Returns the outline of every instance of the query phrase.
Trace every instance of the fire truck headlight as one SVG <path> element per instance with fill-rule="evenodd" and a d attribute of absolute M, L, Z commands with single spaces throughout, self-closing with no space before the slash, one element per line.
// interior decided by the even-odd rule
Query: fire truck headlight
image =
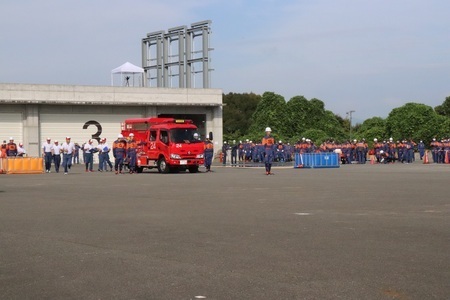
<path fill-rule="evenodd" d="M 181 156 L 177 154 L 171 154 L 170 157 L 172 159 L 181 159 Z"/>
<path fill-rule="evenodd" d="M 197 154 L 196 157 L 198 159 L 203 159 L 204 158 L 204 154 Z"/>

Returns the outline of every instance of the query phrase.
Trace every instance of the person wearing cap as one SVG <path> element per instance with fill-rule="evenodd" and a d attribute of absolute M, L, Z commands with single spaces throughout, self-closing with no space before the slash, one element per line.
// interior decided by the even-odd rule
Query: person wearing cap
<path fill-rule="evenodd" d="M 99 143 L 97 147 L 99 161 L 98 170 L 99 172 L 103 172 L 105 162 L 104 159 L 105 155 L 103 153 L 103 144 L 104 140 L 105 139 L 101 138 Z M 105 171 L 107 170 L 105 167 Z"/>
<path fill-rule="evenodd" d="M 81 148 L 81 146 L 77 143 L 75 143 L 74 146 L 75 147 L 73 157 L 73 164 L 79 164 L 79 152 Z"/>
<path fill-rule="evenodd" d="M 130 174 L 132 174 L 136 172 L 136 168 L 137 148 L 137 144 L 135 140 L 134 139 L 134 134 L 132 133 L 129 134 L 129 139 L 127 143 L 127 156 L 129 171 Z"/>
<path fill-rule="evenodd" d="M 233 140 L 233 144 L 229 146 L 231 146 L 231 166 L 232 166 L 236 167 L 237 163 L 238 144 L 236 144 L 236 140 Z"/>
<path fill-rule="evenodd" d="M 116 176 L 118 173 L 122 174 L 123 164 L 126 153 L 127 144 L 122 134 L 118 134 L 118 138 L 114 141 L 113 146 L 113 155 L 115 159 L 115 165 L 114 163 L 115 172 Z"/>
<path fill-rule="evenodd" d="M 51 172 L 52 154 L 52 150 L 53 146 L 51 143 L 51 139 L 49 138 L 47 138 L 45 143 L 43 143 L 42 150 L 42 155 L 44 159 L 45 167 L 45 171 L 46 173 L 50 173 Z"/>
<path fill-rule="evenodd" d="M 61 164 L 61 156 L 62 148 L 58 141 L 56 139 L 52 147 L 52 153 L 55 170 L 56 173 L 59 173 L 59 169 Z"/>
<path fill-rule="evenodd" d="M 273 150 L 275 150 L 273 148 L 275 144 L 275 139 L 272 137 L 271 132 L 272 131 L 270 127 L 265 128 L 265 135 L 262 140 L 262 144 L 264 148 L 264 161 L 265 165 L 266 175 L 273 175 L 272 171 L 271 173 L 271 168 L 274 156 Z"/>
<path fill-rule="evenodd" d="M 226 165 L 227 153 L 227 152 L 229 148 L 229 147 L 226 141 L 223 142 L 222 151 L 222 162 L 224 166 Z"/>
<path fill-rule="evenodd" d="M 102 158 L 103 164 L 100 163 L 99 165 L 99 169 L 102 170 L 108 171 L 107 166 L 109 166 L 111 173 L 112 171 L 112 164 L 110 160 L 109 151 L 110 153 L 110 148 L 106 141 L 106 138 L 102 138 L 99 146 L 99 150 L 102 155 Z"/>
<path fill-rule="evenodd" d="M 86 160 L 85 161 L 85 172 L 93 172 L 93 153 L 97 152 L 98 151 L 96 147 L 93 146 L 93 140 L 91 139 L 84 145 L 84 149 L 83 149 L 85 156 Z"/>
<path fill-rule="evenodd" d="M 67 175 L 72 163 L 72 158 L 74 154 L 75 147 L 73 142 L 71 142 L 71 138 L 68 136 L 65 141 L 61 146 L 62 146 L 62 150 L 63 156 L 62 164 L 64 168 L 64 174 Z"/>
<path fill-rule="evenodd" d="M 205 142 L 204 149 L 204 163 L 206 168 L 206 172 L 211 172 L 211 167 L 214 154 L 214 146 L 211 140 L 207 137 Z"/>
<path fill-rule="evenodd" d="M 423 141 L 421 139 L 417 146 L 418 152 L 419 150 L 420 160 L 422 160 L 425 153 L 425 145 Z"/>
<path fill-rule="evenodd" d="M 276 159 L 280 162 L 285 162 L 285 147 L 282 142 L 281 139 L 276 147 Z"/>
<path fill-rule="evenodd" d="M 3 140 L 3 144 L 2 142 L 1 147 L 0 158 L 6 158 L 7 156 L 7 145 L 6 140 Z"/>
<path fill-rule="evenodd" d="M 13 157 L 17 156 L 17 146 L 14 142 L 14 141 L 13 137 L 10 137 L 9 143 L 7 145 L 7 149 L 6 153 L 8 157 Z"/>
<path fill-rule="evenodd" d="M 23 143 L 19 143 L 18 147 L 17 148 L 17 156 L 20 157 L 26 156 L 26 151 L 24 147 L 23 148 Z"/>

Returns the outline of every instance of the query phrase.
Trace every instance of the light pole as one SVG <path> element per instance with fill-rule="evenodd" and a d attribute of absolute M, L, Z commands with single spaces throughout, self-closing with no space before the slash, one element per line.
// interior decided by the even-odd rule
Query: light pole
<path fill-rule="evenodd" d="M 350 134 L 350 142 L 352 139 L 352 113 L 356 112 L 353 110 L 349 110 L 351 111 L 347 112 L 347 114 L 349 117 L 350 126 L 349 130 Z"/>

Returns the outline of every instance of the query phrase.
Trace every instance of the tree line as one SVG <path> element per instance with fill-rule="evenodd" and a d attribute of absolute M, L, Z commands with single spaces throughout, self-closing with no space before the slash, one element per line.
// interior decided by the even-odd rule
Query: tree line
<path fill-rule="evenodd" d="M 247 93 L 239 94 L 235 93 L 223 94 L 224 107 L 223 112 L 223 132 L 225 141 L 250 139 L 248 140 L 259 141 L 266 127 L 270 126 L 276 139 L 285 142 L 295 143 L 303 137 L 312 139 L 316 144 L 330 139 L 341 142 L 351 139 L 365 139 L 370 142 L 375 138 L 382 139 L 392 138 L 395 140 L 412 139 L 417 142 L 421 140 L 429 144 L 433 138 L 439 139 L 450 137 L 450 96 L 446 98 L 442 104 L 433 108 L 427 105 L 419 103 L 408 103 L 391 111 L 387 118 L 373 117 L 351 127 L 349 119 L 340 116 L 326 109 L 323 101 L 315 98 L 309 100 L 302 96 L 296 96 L 287 101 L 281 96 L 272 92 L 266 92 L 262 95 Z"/>

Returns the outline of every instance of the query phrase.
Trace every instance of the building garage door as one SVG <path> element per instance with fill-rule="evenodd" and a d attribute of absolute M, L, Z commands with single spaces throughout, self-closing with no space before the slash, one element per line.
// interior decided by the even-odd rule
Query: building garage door
<path fill-rule="evenodd" d="M 23 128 L 22 113 L 0 113 L 0 143 L 5 139 L 8 143 L 10 136 L 14 138 L 16 144 L 21 143 L 27 144 L 23 140 Z"/>
<path fill-rule="evenodd" d="M 91 114 L 41 114 L 40 119 L 41 144 L 45 141 L 46 138 L 51 138 L 53 143 L 54 139 L 64 142 L 66 136 L 70 136 L 72 142 L 77 143 L 81 146 L 84 143 L 91 139 L 95 139 L 106 138 L 109 145 L 112 146 L 113 141 L 116 139 L 121 130 L 121 123 L 127 118 L 143 117 L 140 115 L 133 115 Z M 94 141 L 94 145 L 98 145 L 97 141 Z"/>

